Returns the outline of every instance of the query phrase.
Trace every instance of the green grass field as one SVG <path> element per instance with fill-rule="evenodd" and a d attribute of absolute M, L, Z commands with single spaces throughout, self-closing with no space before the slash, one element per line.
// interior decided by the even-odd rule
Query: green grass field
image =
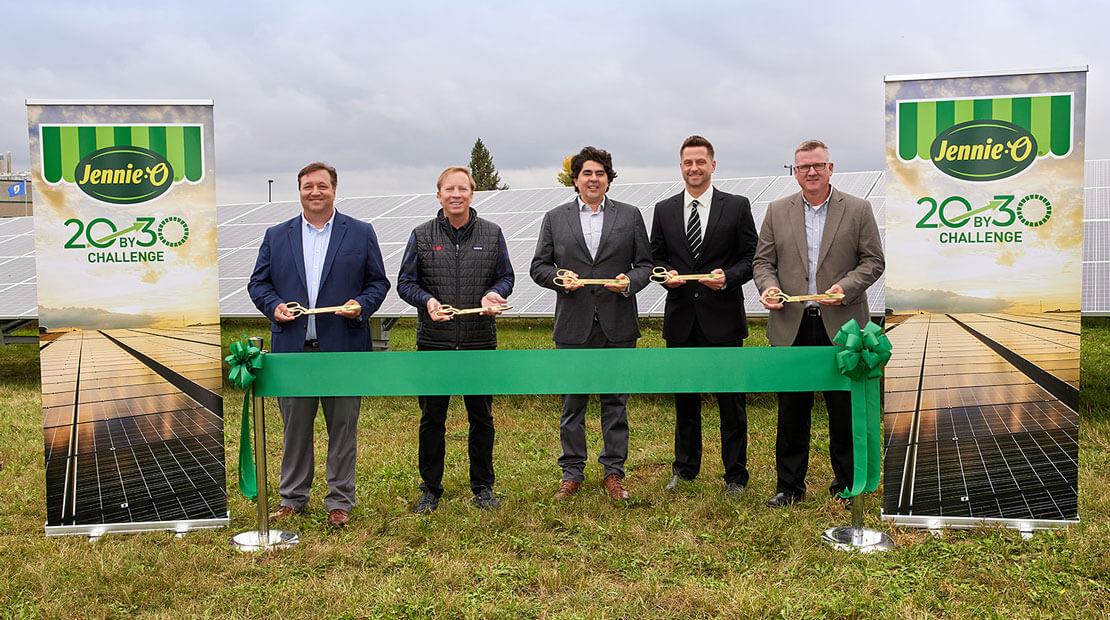
<path fill-rule="evenodd" d="M 358 503 L 348 529 L 332 532 L 323 521 L 323 457 L 319 458 L 310 513 L 291 522 L 304 541 L 292 550 L 270 555 L 244 555 L 230 549 L 230 535 L 253 527 L 254 506 L 229 487 L 232 526 L 228 529 L 193 532 L 178 540 L 171 533 L 107 536 L 92 545 L 83 537 L 45 539 L 41 418 L 36 347 L 24 345 L 0 347 L 0 617 L 113 617 L 542 617 L 546 618 L 849 617 L 927 618 L 932 617 L 1107 617 L 1110 602 L 1110 320 L 1084 320 L 1080 468 L 1080 524 L 1067 531 L 1037 533 L 1030 541 L 1005 528 L 944 532 L 941 537 L 880 522 L 878 497 L 869 501 L 868 525 L 889 531 L 899 547 L 889 554 L 865 556 L 834 551 L 818 540 L 823 529 L 848 523 L 848 513 L 818 492 L 801 504 L 777 511 L 763 507 L 774 490 L 774 396 L 766 394 L 748 396 L 750 488 L 738 502 L 723 496 L 715 405 L 706 407 L 704 471 L 693 487 L 674 496 L 663 492 L 672 457 L 673 409 L 670 397 L 634 396 L 630 401 L 631 435 L 627 485 L 634 499 L 626 505 L 612 505 L 600 491 L 596 455 L 600 445 L 596 398 L 589 415 L 590 463 L 585 490 L 566 504 L 551 501 L 559 481 L 558 399 L 553 396 L 495 398 L 497 490 L 503 509 L 486 514 L 471 506 L 467 478 L 465 410 L 453 401 L 448 427 L 446 494 L 438 512 L 425 518 L 408 513 L 419 483 L 416 464 L 418 410 L 414 398 L 365 398 L 359 426 Z M 550 321 L 516 319 L 500 322 L 501 348 L 550 348 Z M 820 490 L 830 477 L 823 412 L 815 412 L 809 486 Z M 236 480 L 239 392 L 225 388 L 228 480 Z M 280 459 L 281 426 L 275 403 L 267 403 L 269 464 L 275 473 Z M 243 321 L 224 323 L 225 343 L 245 332 L 265 334 L 264 323 Z M 414 349 L 413 322 L 403 320 L 393 332 L 395 350 Z M 640 346 L 662 346 L 659 321 L 646 321 Z M 324 454 L 323 416 L 317 419 L 317 455 Z M 749 345 L 766 345 L 762 327 L 756 324 Z"/>

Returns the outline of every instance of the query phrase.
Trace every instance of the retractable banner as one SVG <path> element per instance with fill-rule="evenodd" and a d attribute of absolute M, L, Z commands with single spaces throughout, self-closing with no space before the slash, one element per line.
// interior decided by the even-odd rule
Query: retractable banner
<path fill-rule="evenodd" d="M 212 108 L 211 101 L 92 102 L 27 101 L 34 204 L 46 488 L 46 535 L 173 529 L 177 531 L 228 524 L 224 455 Z"/>
<path fill-rule="evenodd" d="M 903 76 L 886 78 L 887 171 L 885 192 L 887 265 L 888 334 L 895 353 L 886 369 L 884 518 L 902 525 L 935 528 L 969 526 L 995 522 L 1025 530 L 1054 527 L 1078 520 L 1078 417 L 1083 235 L 1086 67 L 984 75 Z"/>

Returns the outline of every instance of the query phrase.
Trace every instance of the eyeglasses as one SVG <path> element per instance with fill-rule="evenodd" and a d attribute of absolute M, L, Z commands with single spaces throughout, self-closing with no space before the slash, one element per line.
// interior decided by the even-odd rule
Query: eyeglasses
<path fill-rule="evenodd" d="M 817 172 L 821 172 L 825 171 L 829 164 L 828 162 L 820 162 L 811 164 L 795 165 L 793 170 L 797 173 L 807 174 L 811 169 Z"/>

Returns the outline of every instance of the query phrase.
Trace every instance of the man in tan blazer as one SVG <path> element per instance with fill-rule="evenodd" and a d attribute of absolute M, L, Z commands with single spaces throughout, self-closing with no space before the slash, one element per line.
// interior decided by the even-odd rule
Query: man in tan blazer
<path fill-rule="evenodd" d="M 761 294 L 761 304 L 770 311 L 767 333 L 772 346 L 829 346 L 834 335 L 845 322 L 853 318 L 863 327 L 870 318 L 866 290 L 883 274 L 885 263 L 878 228 L 869 202 L 836 190 L 830 183 L 833 167 L 826 144 L 810 139 L 796 148 L 794 174 L 802 191 L 771 203 L 764 218 L 753 264 L 755 282 Z M 782 507 L 804 499 L 809 456 L 811 413 L 814 394 L 779 393 L 776 448 L 777 494 L 766 503 L 771 507 Z M 829 417 L 830 453 L 834 478 L 828 489 L 834 495 L 852 484 L 852 453 L 850 399 L 849 392 L 824 392 Z M 782 292 L 791 295 L 842 293 L 844 299 L 783 303 L 774 296 Z"/>

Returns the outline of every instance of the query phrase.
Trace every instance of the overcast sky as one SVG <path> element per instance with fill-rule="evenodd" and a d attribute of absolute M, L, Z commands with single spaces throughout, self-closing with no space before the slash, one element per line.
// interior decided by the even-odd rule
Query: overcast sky
<path fill-rule="evenodd" d="M 504 180 L 515 188 L 553 186 L 563 157 L 590 143 L 611 150 L 620 182 L 677 179 L 677 146 L 687 134 L 702 133 L 716 145 L 719 177 L 782 174 L 796 143 L 811 136 L 827 141 L 839 171 L 883 169 L 883 76 L 890 75 L 1088 65 L 1087 159 L 1110 158 L 1110 34 L 1110 9 L 1098 2 L 945 2 L 646 2 L 433 2 L 381 3 L 193 2 L 189 3 L 4 2 L 6 52 L 0 62 L 7 87 L 0 89 L 0 149 L 13 152 L 18 169 L 29 167 L 25 98 L 214 99 L 218 202 L 265 201 L 267 179 L 274 178 L 274 200 L 295 198 L 295 172 L 306 162 L 320 158 L 339 167 L 339 196 L 433 192 L 435 176 L 446 165 L 467 163 L 474 138 L 483 138 Z"/>

